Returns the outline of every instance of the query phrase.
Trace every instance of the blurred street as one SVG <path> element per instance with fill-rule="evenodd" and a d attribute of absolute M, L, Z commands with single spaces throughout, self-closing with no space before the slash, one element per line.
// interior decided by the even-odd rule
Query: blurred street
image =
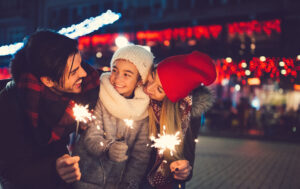
<path fill-rule="evenodd" d="M 187 188 L 190 189 L 258 189 L 300 189 L 300 145 L 296 143 L 272 142 L 244 139 L 235 139 L 212 137 L 206 137 L 202 136 L 198 137 L 199 141 L 197 145 L 193 179 L 187 183 Z"/>

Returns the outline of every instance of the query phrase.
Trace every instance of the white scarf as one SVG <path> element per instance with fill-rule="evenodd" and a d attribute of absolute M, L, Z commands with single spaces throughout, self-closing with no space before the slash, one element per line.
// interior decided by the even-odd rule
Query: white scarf
<path fill-rule="evenodd" d="M 110 73 L 105 73 L 101 75 L 100 80 L 100 89 L 99 96 L 101 101 L 106 109 L 114 116 L 118 118 L 123 119 L 141 120 L 147 117 L 148 115 L 148 108 L 150 100 L 148 96 L 143 91 L 142 87 L 137 87 L 134 92 L 134 98 L 130 99 L 127 99 L 118 93 L 110 82 Z"/>

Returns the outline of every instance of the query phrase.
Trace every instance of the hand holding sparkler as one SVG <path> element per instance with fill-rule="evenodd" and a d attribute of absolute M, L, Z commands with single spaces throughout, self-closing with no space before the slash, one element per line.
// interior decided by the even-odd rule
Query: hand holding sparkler
<path fill-rule="evenodd" d="M 117 141 L 113 142 L 109 148 L 109 150 L 108 152 L 110 160 L 114 161 L 115 162 L 122 162 L 127 160 L 128 159 L 128 155 L 126 155 L 127 153 L 128 148 L 127 144 L 126 144 L 123 142 L 122 142 Z"/>
<path fill-rule="evenodd" d="M 186 180 L 188 176 L 189 176 L 192 169 L 192 167 L 190 165 L 188 160 L 175 160 L 177 161 L 173 161 L 170 165 L 170 169 L 173 174 L 173 177 L 178 180 Z"/>
<path fill-rule="evenodd" d="M 155 143 L 150 146 L 159 149 L 159 153 L 162 154 L 163 154 L 166 149 L 169 149 L 170 151 L 171 156 L 173 156 L 173 152 L 176 151 L 175 146 L 180 144 L 181 141 L 179 137 L 180 132 L 179 131 L 174 135 L 166 134 L 165 131 L 165 126 L 163 126 L 163 135 L 158 134 L 158 138 L 156 138 L 153 136 L 149 137 L 151 138 L 149 139 Z"/>

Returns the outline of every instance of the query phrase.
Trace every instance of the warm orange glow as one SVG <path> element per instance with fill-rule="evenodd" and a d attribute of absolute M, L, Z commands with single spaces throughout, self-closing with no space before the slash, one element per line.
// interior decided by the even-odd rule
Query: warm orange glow
<path fill-rule="evenodd" d="M 103 70 L 102 71 L 106 72 L 110 71 L 110 67 L 105 66 L 99 69 Z"/>
<path fill-rule="evenodd" d="M 166 46 L 170 46 L 170 41 L 166 40 L 164 42 L 165 47 Z"/>
<path fill-rule="evenodd" d="M 264 134 L 263 131 L 256 130 L 254 129 L 250 129 L 249 131 L 248 129 L 248 134 L 252 135 L 253 136 L 262 136 Z"/>
<path fill-rule="evenodd" d="M 248 84 L 251 85 L 260 85 L 261 82 L 259 78 L 248 78 Z"/>
<path fill-rule="evenodd" d="M 300 91 L 300 84 L 294 84 L 294 90 Z"/>

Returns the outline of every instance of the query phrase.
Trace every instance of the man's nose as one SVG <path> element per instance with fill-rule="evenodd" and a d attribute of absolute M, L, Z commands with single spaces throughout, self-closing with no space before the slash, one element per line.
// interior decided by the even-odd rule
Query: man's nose
<path fill-rule="evenodd" d="M 87 75 L 86 71 L 81 67 L 79 73 L 79 77 L 82 77 L 80 78 L 85 77 L 87 76 Z"/>

